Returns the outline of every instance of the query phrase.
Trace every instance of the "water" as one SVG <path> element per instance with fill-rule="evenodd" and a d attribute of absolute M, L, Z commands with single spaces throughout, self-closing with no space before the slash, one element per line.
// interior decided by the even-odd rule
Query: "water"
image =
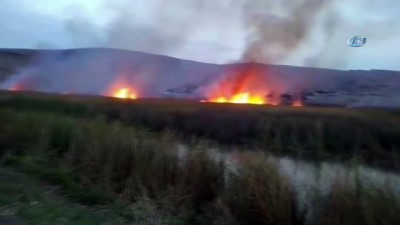
<path fill-rule="evenodd" d="M 349 182 L 354 182 L 357 180 L 366 185 L 373 185 L 379 187 L 389 187 L 397 191 L 400 197 L 400 175 L 393 172 L 384 171 L 357 164 L 350 165 L 350 164 L 323 162 L 312 162 L 284 157 L 280 157 L 268 156 L 266 163 L 273 163 L 277 165 L 280 173 L 287 178 L 294 188 L 300 199 L 300 202 L 305 202 L 305 198 L 308 198 L 307 194 L 309 190 L 317 191 L 321 194 L 326 194 L 330 192 L 334 183 L 339 179 L 344 179 Z M 214 149 L 210 149 L 210 153 L 215 160 L 223 160 L 227 168 L 227 173 L 234 173 L 238 170 L 245 151 L 221 151 L 215 147 Z M 183 145 L 179 145 L 178 151 L 180 159 L 183 159 L 188 151 L 187 146 Z"/>

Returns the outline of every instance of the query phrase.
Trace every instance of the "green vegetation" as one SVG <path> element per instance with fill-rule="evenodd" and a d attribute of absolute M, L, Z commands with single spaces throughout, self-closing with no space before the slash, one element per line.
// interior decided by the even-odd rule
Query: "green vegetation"
<path fill-rule="evenodd" d="M 173 129 L 180 138 L 190 139 L 194 136 L 215 141 L 223 145 L 240 145 L 250 148 L 262 149 L 268 152 L 280 155 L 289 155 L 296 158 L 332 160 L 350 160 L 355 157 L 374 167 L 383 167 L 394 170 L 400 170 L 400 115 L 394 111 L 306 107 L 302 108 L 282 107 L 268 107 L 264 106 L 198 103 L 193 101 L 175 100 L 141 100 L 133 101 L 108 98 L 77 96 L 59 96 L 43 94 L 3 93 L 0 97 L 0 106 L 21 110 L 31 110 L 58 113 L 83 118 L 90 118 L 101 115 L 108 121 L 118 121 L 126 125 L 141 126 L 157 132 Z"/>
<path fill-rule="evenodd" d="M 0 224 L 32 224 L 49 225 L 53 224 L 68 225 L 93 225 L 97 224 L 108 225 L 121 223 L 110 214 L 106 215 L 98 210 L 90 210 L 82 206 L 72 204 L 57 193 L 57 187 L 49 185 L 42 184 L 31 177 L 2 168 L 0 168 Z"/>
<path fill-rule="evenodd" d="M 10 110 L 2 110 L 0 117 L 0 145 L 3 146 L 2 159 L 3 164 L 16 167 L 29 174 L 61 185 L 64 189 L 66 196 L 88 205 L 107 204 L 113 204 L 129 206 L 133 203 L 140 203 L 145 199 L 151 199 L 150 204 L 155 204 L 161 221 L 176 221 L 179 217 L 183 221 L 190 221 L 194 223 L 198 220 L 203 219 L 202 215 L 208 213 L 208 206 L 222 193 L 224 170 L 223 164 L 214 160 L 199 146 L 197 150 L 190 151 L 184 161 L 179 160 L 175 138 L 168 133 L 156 135 L 145 130 L 131 127 L 125 127 L 118 123 L 107 124 L 102 118 L 92 119 L 76 119 L 60 115 L 35 112 L 18 112 Z M 138 219 L 130 214 L 123 209 L 121 217 L 129 221 Z"/>
<path fill-rule="evenodd" d="M 210 224 L 242 225 L 246 224 L 275 225 L 304 225 L 307 221 L 313 224 L 329 225 L 334 224 L 400 224 L 397 215 L 400 204 L 396 190 L 372 186 L 361 182 L 338 182 L 327 195 L 315 192 L 311 208 L 300 208 L 294 187 L 284 174 L 279 173 L 278 165 L 268 161 L 264 153 L 256 151 L 242 154 L 234 168 L 227 168 L 223 161 L 212 155 L 210 146 L 204 142 L 192 141 L 187 152 L 180 151 L 178 146 L 182 138 L 207 137 L 224 144 L 224 138 L 244 137 L 236 143 L 275 153 L 300 155 L 306 147 L 317 157 L 340 155 L 360 156 L 366 159 L 374 156 L 377 161 L 397 154 L 397 141 L 399 117 L 395 113 L 364 110 L 268 108 L 263 107 L 201 104 L 178 101 L 160 102 L 151 100 L 135 102 L 72 97 L 57 98 L 47 95 L 32 97 L 7 97 L 0 100 L 0 166 L 30 175 L 31 182 L 45 181 L 61 187 L 60 195 L 68 201 L 77 202 L 77 206 L 63 207 L 33 197 L 34 201 L 43 202 L 38 209 L 29 204 L 33 201 L 19 201 L 14 211 L 17 217 L 34 224 L 56 223 L 60 217 L 67 224 L 155 224 L 179 225 Z M 26 193 L 18 188 L 26 185 L 22 181 L 19 185 L 5 177 L 0 186 L 0 208 L 4 209 L 19 197 L 14 197 L 12 187 L 16 186 L 15 193 Z M 104 205 L 106 209 L 101 216 L 90 211 Z M 360 137 L 358 133 L 351 133 L 354 129 L 369 135 Z M 225 133 L 226 137 L 218 136 L 217 131 Z M 246 134 L 245 130 L 253 132 L 253 136 Z M 396 157 L 391 162 L 395 165 L 398 161 Z"/>

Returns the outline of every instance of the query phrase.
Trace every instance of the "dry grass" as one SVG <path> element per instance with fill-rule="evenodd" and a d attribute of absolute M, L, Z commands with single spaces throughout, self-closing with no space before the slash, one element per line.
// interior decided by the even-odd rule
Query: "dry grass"
<path fill-rule="evenodd" d="M 400 224 L 400 218 L 398 214 L 400 211 L 400 200 L 399 192 L 391 187 L 387 186 L 382 187 L 374 184 L 368 184 L 359 180 L 349 180 L 341 178 L 338 178 L 331 191 L 328 195 L 320 198 L 316 208 L 317 209 L 319 218 L 316 220 L 315 224 L 327 225 L 371 225 L 378 224 L 393 225 Z"/>
<path fill-rule="evenodd" d="M 212 137 L 222 142 L 226 138 L 244 135 L 247 142 L 267 146 L 274 151 L 286 151 L 301 152 L 303 148 L 315 145 L 315 153 L 324 155 L 339 147 L 352 154 L 369 153 L 366 149 L 370 149 L 381 157 L 387 157 L 396 152 L 398 131 L 396 117 L 388 112 L 388 121 L 374 118 L 376 112 L 364 111 L 349 111 L 335 117 L 323 109 L 310 112 L 284 108 L 268 110 L 260 107 L 199 104 L 178 102 L 185 109 L 181 110 L 167 105 L 150 101 L 130 103 L 103 100 L 87 106 L 58 100 L 46 100 L 12 99 L 5 105 L 18 110 L 0 110 L 0 131 L 1 161 L 13 165 L 62 185 L 67 195 L 80 201 L 93 204 L 114 202 L 114 199 L 132 207 L 135 213 L 127 213 L 132 221 L 147 221 L 164 224 L 280 224 L 284 225 L 304 224 L 304 213 L 299 211 L 292 185 L 279 173 L 277 165 L 268 163 L 261 153 L 244 154 L 239 165 L 238 173 L 232 173 L 229 179 L 225 180 L 226 169 L 222 163 L 210 155 L 207 145 L 194 144 L 183 160 L 176 149 L 180 139 L 164 129 L 169 128 L 176 130 L 189 137 L 193 134 Z M 352 183 L 339 182 L 330 195 L 321 197 L 316 207 L 321 210 L 315 215 L 316 224 L 398 224 L 396 213 L 400 208 L 393 190 L 356 185 Z M 363 154 L 362 157 L 376 157 L 372 154 Z M 144 212 L 138 213 L 139 208 L 144 208 Z M 136 124 L 149 127 L 144 129 Z M 162 132 L 153 133 L 154 129 Z"/>
<path fill-rule="evenodd" d="M 186 219 L 198 217 L 206 213 L 207 209 L 223 191 L 223 180 L 224 170 L 222 162 L 215 161 L 202 146 L 198 146 L 196 150 L 190 151 L 183 160 L 179 158 L 177 150 L 177 141 L 171 133 L 154 134 L 141 128 L 127 127 L 117 123 L 107 123 L 101 118 L 88 120 L 78 119 L 52 114 L 29 112 L 2 111 L 0 140 L 4 141 L 6 150 L 3 154 L 3 162 L 21 167 L 27 172 L 39 175 L 62 185 L 66 188 L 70 196 L 90 204 L 109 202 L 112 198 L 128 205 L 132 203 L 141 202 L 144 198 L 153 199 L 160 211 L 167 215 L 178 215 L 185 214 Z"/>
<path fill-rule="evenodd" d="M 278 166 L 269 161 L 267 164 L 267 159 L 262 154 L 254 153 L 243 154 L 240 163 L 238 173 L 232 174 L 231 179 L 226 188 L 223 199 L 223 203 L 232 217 L 233 217 L 237 224 L 273 225 L 280 224 L 303 224 L 302 218 L 296 208 L 296 200 L 293 189 L 289 183 L 278 171 Z"/>
<path fill-rule="evenodd" d="M 85 118 L 90 118 L 100 115 L 105 117 L 109 121 L 117 121 L 135 126 L 143 126 L 153 131 L 174 130 L 182 138 L 189 139 L 194 136 L 216 141 L 225 145 L 245 145 L 251 148 L 255 147 L 277 154 L 289 155 L 293 157 L 332 160 L 348 160 L 354 157 L 358 157 L 371 166 L 384 167 L 391 169 L 400 169 L 400 118 L 399 113 L 379 110 L 363 110 L 351 109 L 306 107 L 302 108 L 282 107 L 270 107 L 249 105 L 201 103 L 192 101 L 179 100 L 140 99 L 135 101 L 89 96 L 63 96 L 35 93 L 15 93 L 3 92 L 0 96 L 7 96 L 0 101 L 2 106 L 20 110 L 32 110 L 59 113 Z"/>

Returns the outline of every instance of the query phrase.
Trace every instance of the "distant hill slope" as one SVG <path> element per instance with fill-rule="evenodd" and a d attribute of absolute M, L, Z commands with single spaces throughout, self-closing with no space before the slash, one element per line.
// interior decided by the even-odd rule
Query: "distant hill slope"
<path fill-rule="evenodd" d="M 3 80 L 13 74 L 17 72 L 21 67 L 25 66 L 33 59 L 36 54 L 36 51 L 32 50 L 21 50 L 3 49 L 5 50 L 0 49 L 0 81 Z"/>
<path fill-rule="evenodd" d="M 250 67 L 256 68 L 268 77 L 267 82 L 271 82 L 272 87 L 284 83 L 288 91 L 308 90 L 312 92 L 309 101 L 319 104 L 338 104 L 357 107 L 358 106 L 400 107 L 400 98 L 397 93 L 400 88 L 400 72 L 393 71 L 375 70 L 366 71 L 360 70 L 345 71 L 328 69 L 274 65 L 244 63 L 220 65 L 190 61 L 164 56 L 124 50 L 99 48 L 92 49 L 38 50 L 0 49 L 0 87 L 4 88 L 10 82 L 11 77 L 33 77 L 34 81 L 32 85 L 33 89 L 56 92 L 69 91 L 81 93 L 101 94 L 111 82 L 122 77 L 126 82 L 136 84 L 144 96 L 156 97 L 162 95 L 166 90 L 173 91 L 177 88 L 187 85 L 191 85 L 196 88 L 211 84 L 222 79 L 224 75 Z"/>

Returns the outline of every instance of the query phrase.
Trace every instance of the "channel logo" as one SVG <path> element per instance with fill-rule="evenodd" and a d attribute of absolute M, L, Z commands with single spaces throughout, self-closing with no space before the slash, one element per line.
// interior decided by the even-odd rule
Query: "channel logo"
<path fill-rule="evenodd" d="M 367 40 L 367 38 L 359 36 L 354 36 L 354 37 L 348 40 L 347 45 L 351 47 L 361 47 L 365 45 Z"/>

